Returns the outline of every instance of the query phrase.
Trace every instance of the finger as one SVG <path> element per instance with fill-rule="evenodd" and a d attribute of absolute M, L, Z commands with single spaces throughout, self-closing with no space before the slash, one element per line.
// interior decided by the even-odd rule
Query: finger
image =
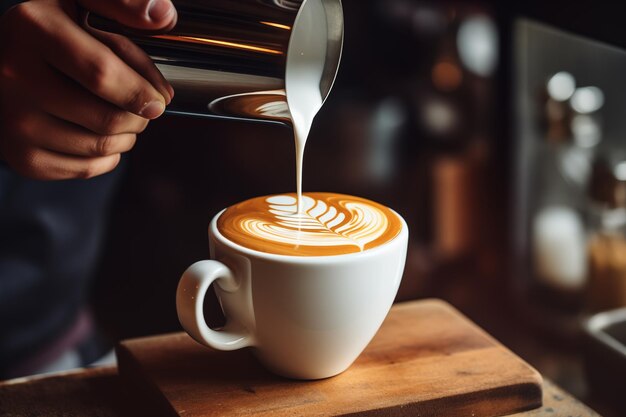
<path fill-rule="evenodd" d="M 71 139 L 83 133 L 70 129 L 61 121 L 61 129 L 55 124 L 49 124 L 48 116 L 40 113 L 25 112 L 23 106 L 23 99 L 18 98 L 13 100 L 13 106 L 9 107 L 5 106 L 7 97 L 2 94 L 0 102 L 4 105 L 0 108 L 4 123 L 0 127 L 0 149 L 5 160 L 13 169 L 25 176 L 36 179 L 49 180 L 77 178 L 88 178 L 108 172 L 116 167 L 120 159 L 119 153 L 103 156 L 86 157 L 71 155 L 46 149 L 48 139 L 60 140 L 62 145 L 59 149 L 72 151 L 71 146 L 75 149 L 88 149 L 90 136 L 85 134 L 84 139 Z M 119 147 L 120 150 L 131 147 L 134 139 L 130 138 L 129 143 Z M 114 152 L 115 148 L 107 151 L 99 144 L 100 152 L 105 153 Z M 64 137 L 66 133 L 71 136 L 70 140 Z M 44 147 L 38 144 L 44 142 Z"/>
<path fill-rule="evenodd" d="M 120 154 L 102 157 L 96 157 L 92 158 L 72 156 L 26 145 L 19 141 L 11 141 L 12 146 L 4 146 L 4 154 L 9 165 L 16 171 L 22 175 L 30 178 L 42 180 L 88 179 L 112 171 L 118 165 L 121 158 Z"/>
<path fill-rule="evenodd" d="M 77 156 L 95 157 L 108 156 L 123 153 L 131 150 L 136 141 L 136 134 L 97 135 L 80 127 L 43 113 L 38 113 L 30 116 L 26 125 L 21 131 L 22 139 L 34 146 L 56 152 Z"/>
<path fill-rule="evenodd" d="M 86 9 L 104 17 L 112 19 L 126 26 L 139 29 L 154 30 L 168 30 L 174 27 L 176 23 L 177 17 L 176 9 L 170 0 L 111 0 L 107 1 L 97 0 L 78 0 L 79 4 Z"/>
<path fill-rule="evenodd" d="M 44 112 L 63 120 L 67 121 L 91 131 L 103 135 L 115 135 L 125 133 L 141 133 L 146 127 L 149 121 L 144 118 L 121 109 L 105 101 L 89 92 L 72 80 L 47 65 L 44 65 L 37 69 L 33 69 L 31 77 L 24 77 L 19 81 L 19 90 L 25 95 L 29 96 L 31 103 L 35 103 Z M 28 83 L 20 81 L 28 79 Z"/>
<path fill-rule="evenodd" d="M 166 99 L 168 105 L 174 97 L 174 89 L 157 68 L 149 56 L 129 39 L 121 35 L 110 33 L 93 28 L 89 28 L 90 33 L 106 45 L 117 55 L 132 68 L 152 84 Z"/>
<path fill-rule="evenodd" d="M 106 46 L 80 28 L 70 19 L 64 15 L 52 16 L 44 29 L 47 33 L 42 39 L 42 53 L 46 61 L 66 75 L 77 82 L 97 96 L 123 109 L 148 119 L 154 119 L 161 115 L 165 108 L 165 99 L 150 83 L 125 63 Z"/>

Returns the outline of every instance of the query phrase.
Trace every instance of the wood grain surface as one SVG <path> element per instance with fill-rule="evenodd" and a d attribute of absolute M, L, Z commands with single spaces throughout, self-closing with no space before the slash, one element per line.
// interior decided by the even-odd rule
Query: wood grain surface
<path fill-rule="evenodd" d="M 150 406 L 148 401 L 139 398 L 121 382 L 116 367 L 93 368 L 41 377 L 40 376 L 0 382 L 0 417 L 129 417 L 157 417 L 163 415 L 162 411 Z M 550 382 L 544 379 L 543 396 L 543 407 L 517 414 L 512 417 L 599 417 L 599 415 L 566 392 Z"/>
<path fill-rule="evenodd" d="M 437 300 L 427 300 L 398 304 L 394 306 L 378 333 L 357 361 L 342 375 L 319 381 L 294 381 L 276 376 L 263 369 L 249 350 L 230 352 L 215 351 L 199 345 L 183 333 L 124 341 L 118 348 L 119 373 L 131 390 L 151 399 L 146 403 L 161 411 L 167 409 L 174 416 L 394 416 L 466 416 L 483 417 L 504 415 L 540 407 L 542 403 L 542 378 L 536 371 L 480 329 L 447 303 Z"/>

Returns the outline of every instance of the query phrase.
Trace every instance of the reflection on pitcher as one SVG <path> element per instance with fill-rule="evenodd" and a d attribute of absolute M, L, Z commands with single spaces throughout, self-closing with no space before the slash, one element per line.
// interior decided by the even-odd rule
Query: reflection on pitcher
<path fill-rule="evenodd" d="M 343 42 L 343 16 L 341 0 L 315 0 L 293 1 L 280 0 L 262 1 L 252 0 L 222 1 L 182 0 L 176 2 L 179 19 L 174 29 L 166 34 L 141 34 L 131 31 L 115 22 L 90 15 L 86 24 L 95 28 L 126 35 L 149 54 L 159 69 L 176 90 L 176 96 L 167 109 L 169 113 L 208 117 L 246 119 L 271 122 L 289 122 L 291 115 L 283 106 L 265 106 L 263 110 L 252 109 L 254 103 L 274 103 L 274 91 L 283 90 L 282 96 L 289 93 L 288 78 L 299 77 L 303 68 L 319 68 L 320 74 L 316 83 L 322 103 L 330 92 L 339 66 Z M 310 54 L 310 42 L 319 43 L 318 53 Z M 270 96 L 262 98 L 268 91 Z"/>

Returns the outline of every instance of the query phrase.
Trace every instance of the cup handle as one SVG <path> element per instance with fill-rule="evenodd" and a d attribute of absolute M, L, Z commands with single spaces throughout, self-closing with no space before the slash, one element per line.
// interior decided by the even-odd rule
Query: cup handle
<path fill-rule="evenodd" d="M 237 292 L 239 287 L 231 269 L 217 261 L 208 260 L 195 263 L 186 270 L 179 281 L 176 297 L 176 304 L 179 320 L 182 326 L 193 339 L 202 344 L 218 350 L 230 351 L 240 349 L 252 345 L 252 336 L 246 328 L 227 317 L 227 323 L 225 327 L 219 330 L 213 330 L 206 324 L 203 311 L 203 304 L 207 291 L 214 282 L 224 291 L 230 293 Z"/>

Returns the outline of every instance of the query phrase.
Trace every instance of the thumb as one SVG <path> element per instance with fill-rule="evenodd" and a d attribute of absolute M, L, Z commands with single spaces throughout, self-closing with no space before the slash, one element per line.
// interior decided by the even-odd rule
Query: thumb
<path fill-rule="evenodd" d="M 114 20 L 126 26 L 137 29 L 152 30 L 169 30 L 175 26 L 177 18 L 177 12 L 171 0 L 76 0 L 80 5 L 87 10 L 106 18 Z"/>

